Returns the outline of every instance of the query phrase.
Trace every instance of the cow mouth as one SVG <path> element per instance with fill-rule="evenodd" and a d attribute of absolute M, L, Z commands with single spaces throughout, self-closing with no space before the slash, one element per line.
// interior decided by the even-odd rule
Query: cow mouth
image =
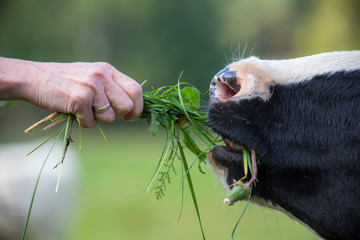
<path fill-rule="evenodd" d="M 212 148 L 210 149 L 209 153 L 212 153 L 212 157 L 215 157 L 213 158 L 218 160 L 216 161 L 210 161 L 210 164 L 221 165 L 227 164 L 225 163 L 232 160 L 230 159 L 238 159 L 243 154 L 244 146 L 233 141 L 227 138 L 223 138 L 224 145 L 216 145 Z M 212 160 L 214 159 L 210 159 L 208 160 Z"/>
<path fill-rule="evenodd" d="M 228 168 L 232 164 L 230 163 L 238 162 L 239 159 L 242 159 L 244 147 L 241 145 L 230 140 L 226 138 L 223 139 L 225 145 L 217 145 L 211 148 L 208 154 L 208 158 L 210 165 L 216 173 L 223 172 L 223 170 Z M 224 174 L 219 174 L 222 175 Z"/>
<path fill-rule="evenodd" d="M 228 187 L 232 182 L 228 178 L 229 171 L 232 169 L 241 169 L 242 164 L 240 164 L 241 160 L 243 157 L 243 151 L 244 147 L 241 145 L 230 140 L 231 139 L 223 138 L 224 145 L 217 145 L 210 149 L 208 156 L 208 160 L 210 167 L 215 173 L 219 178 L 225 187 Z"/>
<path fill-rule="evenodd" d="M 255 150 L 247 151 L 246 150 L 243 145 L 234 142 L 226 138 L 224 140 L 225 146 L 221 146 L 217 145 L 210 150 L 208 154 L 208 158 L 210 165 L 212 169 L 218 176 L 223 183 L 225 187 L 230 187 L 234 186 L 234 182 L 242 182 L 245 178 L 244 182 L 249 186 L 256 180 L 257 176 L 257 168 Z M 247 166 L 250 166 L 251 175 L 248 176 L 245 170 L 248 168 L 243 163 L 243 161 L 247 161 Z M 247 155 L 246 160 L 243 159 L 245 152 L 245 150 Z M 251 163 L 248 162 L 251 161 Z M 244 173 L 241 172 L 244 171 Z"/>
<path fill-rule="evenodd" d="M 242 153 L 244 148 L 243 146 L 230 140 L 226 138 L 223 140 L 225 145 L 227 149 L 235 153 Z"/>

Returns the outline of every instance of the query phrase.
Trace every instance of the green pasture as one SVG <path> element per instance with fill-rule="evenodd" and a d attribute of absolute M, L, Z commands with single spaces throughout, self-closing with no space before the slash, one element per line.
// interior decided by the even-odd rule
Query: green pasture
<path fill-rule="evenodd" d="M 178 222 L 178 218 L 181 207 L 181 169 L 178 163 L 177 168 L 177 174 L 172 174 L 172 182 L 168 187 L 164 198 L 157 201 L 154 194 L 148 192 L 140 193 L 146 186 L 153 173 L 161 153 L 164 141 L 164 135 L 151 136 L 144 127 L 140 126 L 136 128 L 104 128 L 109 143 L 105 142 L 95 128 L 82 131 L 83 139 L 81 153 L 83 170 L 81 176 L 81 181 L 78 216 L 69 223 L 66 232 L 66 239 L 72 240 L 87 239 L 194 239 L 201 239 L 201 233 L 190 194 L 185 183 L 184 201 L 182 215 Z M 231 232 L 244 207 L 245 202 L 238 203 L 231 207 L 223 206 L 223 200 L 225 192 L 221 184 L 207 166 L 202 166 L 207 174 L 201 174 L 195 166 L 191 171 L 205 232 L 207 239 L 231 239 Z M 282 213 L 251 204 L 240 223 L 236 235 L 236 239 L 319 239 L 305 227 Z M 131 126 L 131 122 L 123 124 Z M 189 155 L 189 163 L 193 160 Z M 76 148 L 76 143 L 71 146 Z"/>

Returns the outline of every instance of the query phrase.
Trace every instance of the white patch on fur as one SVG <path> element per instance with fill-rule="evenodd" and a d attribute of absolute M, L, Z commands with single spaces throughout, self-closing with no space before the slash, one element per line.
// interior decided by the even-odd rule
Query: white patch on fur
<path fill-rule="evenodd" d="M 228 188 L 228 185 L 226 181 L 227 177 L 227 170 L 218 168 L 217 166 L 214 166 L 210 163 L 209 165 L 211 169 L 217 176 L 218 177 L 225 188 Z"/>
<path fill-rule="evenodd" d="M 318 75 L 336 73 L 334 72 L 345 71 L 360 70 L 360 51 L 344 51 L 342 52 L 334 52 L 324 53 L 292 59 L 280 60 L 263 60 L 253 56 L 230 64 L 229 67 L 230 71 L 236 71 L 241 87 L 240 91 L 231 98 L 226 100 L 230 100 L 237 101 L 241 99 L 251 99 L 257 97 L 259 97 L 266 101 L 271 97 L 270 86 L 277 85 L 295 84 L 309 80 Z M 215 96 L 218 95 L 215 89 Z"/>
<path fill-rule="evenodd" d="M 257 84 L 257 79 L 253 74 L 249 73 L 247 75 L 247 79 L 249 80 L 247 86 L 246 84 L 246 88 L 244 90 L 248 92 L 255 88 L 256 82 Z"/>
<path fill-rule="evenodd" d="M 259 64 L 261 69 L 265 70 L 272 78 L 275 83 L 284 84 L 288 84 L 297 83 L 308 80 L 317 75 L 342 71 L 351 71 L 360 69 L 360 51 L 344 51 L 342 52 L 334 52 L 324 53 L 292 59 L 282 60 L 260 60 L 256 63 Z"/>

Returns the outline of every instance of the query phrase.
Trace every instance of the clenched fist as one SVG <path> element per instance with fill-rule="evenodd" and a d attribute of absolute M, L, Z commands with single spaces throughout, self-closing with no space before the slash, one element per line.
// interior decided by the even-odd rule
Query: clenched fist
<path fill-rule="evenodd" d="M 71 113 L 79 118 L 81 126 L 85 127 L 89 127 L 93 125 L 95 120 L 100 122 L 109 123 L 123 116 L 125 120 L 129 120 L 142 113 L 143 105 L 142 90 L 139 84 L 129 77 L 120 72 L 108 63 L 46 63 L 4 58 L 0 58 L 0 100 L 23 100 L 51 111 L 66 113 Z"/>

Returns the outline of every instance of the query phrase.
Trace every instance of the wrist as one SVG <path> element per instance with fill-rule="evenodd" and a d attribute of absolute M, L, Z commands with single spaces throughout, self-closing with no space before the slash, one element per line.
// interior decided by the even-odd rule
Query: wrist
<path fill-rule="evenodd" d="M 23 60 L 7 58 L 0 57 L 0 100 L 20 100 L 29 101 L 30 97 L 33 92 L 33 87 L 37 79 L 38 71 L 36 66 L 36 62 L 27 61 Z"/>

